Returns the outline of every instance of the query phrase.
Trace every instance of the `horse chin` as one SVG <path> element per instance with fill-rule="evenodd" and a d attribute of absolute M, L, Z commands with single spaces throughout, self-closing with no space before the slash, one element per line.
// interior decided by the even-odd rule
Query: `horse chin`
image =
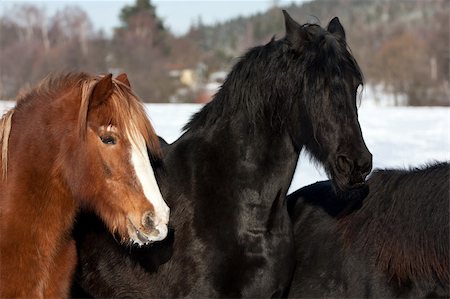
<path fill-rule="evenodd" d="M 365 181 L 355 182 L 350 178 L 346 176 L 342 176 L 338 174 L 336 174 L 332 176 L 332 180 L 335 186 L 341 191 L 346 192 L 358 189 L 363 188 L 367 185 Z"/>
<path fill-rule="evenodd" d="M 339 191 L 345 192 L 364 187 L 366 183 L 364 179 L 360 175 L 358 176 L 351 174 L 340 172 L 336 167 L 334 163 L 325 164 L 325 169 L 327 173 L 329 178 L 332 180 L 334 185 L 336 189 L 339 189 Z"/>
<path fill-rule="evenodd" d="M 332 179 L 334 185 L 336 189 L 337 189 L 342 192 L 346 192 L 348 189 L 348 185 L 344 183 L 342 179 L 337 176 L 333 176 Z"/>
<path fill-rule="evenodd" d="M 338 172 L 335 168 L 331 167 L 330 166 L 327 170 L 329 176 L 333 182 L 335 188 L 342 192 L 346 192 L 361 185 L 364 185 L 364 182 L 359 183 L 355 184 L 352 183 L 351 184 L 352 180 L 348 175 Z"/>

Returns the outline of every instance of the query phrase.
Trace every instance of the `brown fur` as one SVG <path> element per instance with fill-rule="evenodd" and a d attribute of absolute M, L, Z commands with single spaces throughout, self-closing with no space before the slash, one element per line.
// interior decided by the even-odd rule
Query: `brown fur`
<path fill-rule="evenodd" d="M 0 183 L 0 297 L 40 298 L 45 297 L 67 297 L 72 275 L 76 262 L 76 256 L 74 242 L 70 234 L 78 207 L 92 209 L 101 217 L 112 232 L 117 232 L 124 241 L 129 237 L 129 220 L 139 224 L 144 214 L 153 210 L 135 177 L 129 161 L 130 132 L 136 131 L 143 136 L 151 153 L 158 155 L 158 140 L 141 104 L 127 85 L 108 76 L 96 77 L 81 73 L 47 78 L 37 87 L 18 98 L 16 107 L 5 115 L 0 122 L 1 165 L 3 174 Z M 108 147 L 99 140 L 102 127 L 113 125 L 118 128 L 117 137 L 119 141 L 114 147 Z M 144 231 L 148 228 L 138 227 Z"/>
<path fill-rule="evenodd" d="M 426 281 L 436 276 L 444 286 L 448 286 L 450 282 L 449 231 L 450 227 L 448 209 L 449 211 L 450 170 L 447 163 L 440 163 L 428 167 L 406 170 L 379 170 L 374 172 L 368 181 L 370 192 L 359 210 L 339 220 L 339 228 L 342 232 L 344 242 L 348 248 L 355 248 L 376 257 L 376 264 L 378 268 L 400 283 L 415 279 Z"/>
<path fill-rule="evenodd" d="M 53 267 L 51 267 L 49 275 L 49 281 L 54 282 L 58 281 L 61 283 L 52 283 L 45 289 L 44 298 L 66 298 L 70 295 L 68 292 L 71 286 L 72 276 L 75 270 L 75 263 L 72 262 L 77 260 L 76 245 L 74 239 L 67 242 L 65 247 L 61 248 L 58 254 L 55 258 L 53 262 Z"/>

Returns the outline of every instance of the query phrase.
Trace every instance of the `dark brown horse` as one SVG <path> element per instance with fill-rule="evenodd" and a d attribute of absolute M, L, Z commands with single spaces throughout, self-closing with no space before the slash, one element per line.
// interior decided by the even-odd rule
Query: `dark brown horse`
<path fill-rule="evenodd" d="M 448 298 L 450 294 L 450 242 L 449 238 L 450 170 L 450 163 L 438 163 L 427 167 L 408 170 L 392 169 L 375 171 L 368 180 L 368 190 L 356 190 L 345 193 L 336 193 L 330 181 L 319 182 L 301 189 L 288 196 L 288 204 L 294 227 L 297 266 L 289 296 L 293 298 L 350 298 L 395 298 Z"/>
<path fill-rule="evenodd" d="M 158 155 L 159 143 L 142 105 L 129 87 L 126 75 L 122 75 L 115 79 L 110 75 L 95 77 L 85 74 L 72 74 L 44 80 L 38 87 L 18 98 L 16 107 L 5 114 L 0 123 L 1 172 L 0 183 L 0 266 L 0 297 L 56 298 L 67 297 L 76 259 L 75 244 L 70 234 L 78 208 L 85 208 L 95 212 L 106 224 L 110 232 L 119 236 L 122 241 L 142 244 L 162 239 L 166 237 L 169 210 L 162 197 L 151 166 L 147 149 L 154 155 Z"/>
<path fill-rule="evenodd" d="M 286 36 L 249 50 L 235 65 L 213 100 L 191 119 L 183 135 L 166 149 L 162 168 L 156 171 L 163 194 L 172 208 L 174 237 L 137 252 L 132 249 L 120 247 L 98 223 L 84 217 L 79 219 L 77 233 L 77 246 L 80 260 L 77 276 L 78 285 L 73 295 L 103 297 L 158 298 L 193 297 L 199 298 L 212 297 L 280 297 L 285 295 L 293 271 L 293 239 L 291 225 L 287 212 L 285 198 L 301 151 L 306 150 L 322 164 L 338 187 L 346 189 L 363 184 L 366 176 L 371 169 L 372 157 L 364 142 L 357 117 L 356 90 L 362 82 L 362 75 L 354 58 L 348 50 L 344 30 L 338 19 L 333 19 L 326 28 L 310 24 L 299 25 L 285 12 Z"/>

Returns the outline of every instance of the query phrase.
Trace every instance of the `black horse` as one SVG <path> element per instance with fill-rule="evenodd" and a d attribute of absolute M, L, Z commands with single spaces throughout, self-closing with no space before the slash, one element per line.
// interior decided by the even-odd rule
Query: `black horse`
<path fill-rule="evenodd" d="M 288 205 L 293 222 L 297 265 L 289 296 L 293 298 L 304 297 L 355 298 L 370 297 L 383 298 L 406 297 L 425 298 L 450 297 L 449 220 L 450 164 L 440 163 L 422 169 L 404 170 L 377 170 L 368 179 L 368 196 L 366 190 L 344 194 L 336 194 L 330 181 L 321 182 L 305 187 L 288 196 Z M 349 210 L 346 202 L 352 202 Z"/>
<path fill-rule="evenodd" d="M 279 40 L 272 39 L 268 44 L 250 49 L 234 67 L 213 100 L 197 113 L 185 127 L 186 132 L 174 143 L 166 147 L 162 168 L 156 170 L 162 193 L 171 208 L 171 224 L 176 234 L 166 242 L 173 242 L 172 246 L 156 245 L 136 251 L 122 248 L 100 227 L 80 220 L 77 235 L 79 266 L 76 278 L 83 291 L 97 297 L 279 297 L 285 293 L 292 277 L 294 253 L 292 227 L 287 211 L 285 197 L 291 182 L 300 152 L 304 147 L 324 167 L 339 188 L 346 189 L 362 184 L 371 169 L 371 156 L 363 140 L 357 116 L 356 91 L 363 79 L 359 67 L 346 46 L 344 30 L 336 17 L 329 24 L 327 30 L 317 25 L 299 25 L 285 13 L 286 36 Z"/>

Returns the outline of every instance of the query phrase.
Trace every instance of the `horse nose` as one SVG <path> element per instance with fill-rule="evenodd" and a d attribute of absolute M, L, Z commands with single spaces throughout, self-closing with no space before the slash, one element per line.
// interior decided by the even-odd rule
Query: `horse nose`
<path fill-rule="evenodd" d="M 148 212 L 144 214 L 142 220 L 142 224 L 146 229 L 150 230 L 150 231 L 155 229 L 155 224 L 153 218 L 154 216 L 152 212 Z"/>
<path fill-rule="evenodd" d="M 358 168 L 364 180 L 372 170 L 373 157 L 372 155 L 368 150 L 365 154 L 361 155 L 359 160 L 357 162 Z"/>

